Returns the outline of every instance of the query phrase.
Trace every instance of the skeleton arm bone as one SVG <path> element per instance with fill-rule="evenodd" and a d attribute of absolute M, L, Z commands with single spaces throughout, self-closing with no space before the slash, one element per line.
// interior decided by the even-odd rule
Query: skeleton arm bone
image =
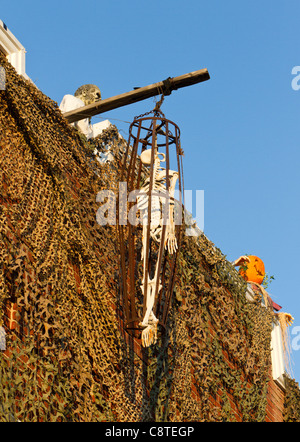
<path fill-rule="evenodd" d="M 245 255 L 244 255 L 242 256 L 241 256 L 233 262 L 234 267 L 235 266 L 238 266 L 243 265 L 243 264 L 248 262 L 248 263 L 250 262 L 250 258 Z"/>
<path fill-rule="evenodd" d="M 170 254 L 173 254 L 177 249 L 177 242 L 175 234 L 174 213 L 174 200 L 175 188 L 178 177 L 178 173 L 173 171 L 170 171 L 171 175 L 169 194 L 168 206 L 169 210 L 169 216 L 167 225 L 167 229 L 165 241 L 165 246 L 168 250 Z"/>

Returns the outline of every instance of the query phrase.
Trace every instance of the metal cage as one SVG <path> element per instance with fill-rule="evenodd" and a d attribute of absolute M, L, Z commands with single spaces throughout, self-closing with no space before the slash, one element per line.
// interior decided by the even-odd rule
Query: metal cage
<path fill-rule="evenodd" d="M 120 269 L 123 312 L 126 328 L 133 331 L 142 330 L 147 312 L 150 296 L 153 304 L 152 313 L 160 325 L 165 328 L 173 291 L 176 266 L 182 233 L 183 217 L 183 190 L 182 153 L 180 142 L 180 131 L 177 125 L 164 117 L 160 111 L 154 111 L 154 116 L 144 116 L 135 118 L 129 129 L 129 137 L 122 167 L 121 178 L 123 194 L 119 195 L 118 214 L 118 224 L 121 262 Z M 175 192 L 178 192 L 178 198 L 175 198 Z"/>

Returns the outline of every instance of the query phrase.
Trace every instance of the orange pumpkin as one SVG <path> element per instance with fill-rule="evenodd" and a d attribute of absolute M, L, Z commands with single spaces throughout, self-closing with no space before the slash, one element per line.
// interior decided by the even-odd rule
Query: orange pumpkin
<path fill-rule="evenodd" d="M 259 258 L 259 257 L 251 255 L 247 257 L 250 259 L 250 262 L 245 262 L 245 265 L 241 266 L 239 270 L 239 272 L 243 278 L 247 281 L 256 282 L 254 283 L 260 284 L 262 283 L 265 275 L 265 269 L 263 261 Z"/>

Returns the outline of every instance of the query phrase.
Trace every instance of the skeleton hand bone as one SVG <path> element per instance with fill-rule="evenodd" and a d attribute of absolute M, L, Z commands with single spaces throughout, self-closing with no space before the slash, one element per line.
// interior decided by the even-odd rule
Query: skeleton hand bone
<path fill-rule="evenodd" d="M 177 244 L 177 240 L 175 234 L 172 232 L 168 232 L 167 235 L 165 242 L 165 248 L 167 248 L 170 254 L 174 254 L 178 247 Z"/>
<path fill-rule="evenodd" d="M 291 314 L 287 313 L 282 313 L 282 315 L 284 315 L 287 326 L 291 326 L 294 320 L 293 316 Z"/>
<path fill-rule="evenodd" d="M 233 264 L 234 266 L 238 266 L 243 265 L 243 264 L 248 262 L 248 263 L 250 262 L 250 258 L 248 256 L 244 255 L 245 256 L 241 256 L 236 260 L 235 260 Z"/>

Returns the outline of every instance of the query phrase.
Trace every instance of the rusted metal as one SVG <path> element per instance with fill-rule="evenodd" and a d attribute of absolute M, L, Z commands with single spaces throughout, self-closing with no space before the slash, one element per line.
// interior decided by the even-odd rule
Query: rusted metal
<path fill-rule="evenodd" d="M 180 130 L 176 124 L 165 118 L 161 111 L 156 109 L 151 116 L 136 117 L 130 127 L 129 132 L 129 137 L 122 167 L 121 180 L 127 187 L 127 204 L 119 201 L 118 222 L 121 261 L 121 282 L 123 311 L 126 328 L 132 331 L 141 331 L 150 324 L 157 320 L 162 327 L 166 327 L 167 319 L 173 291 L 176 266 L 180 245 L 183 220 L 183 190 L 182 152 L 180 144 Z M 178 193 L 178 198 L 174 197 L 175 182 Z"/>

